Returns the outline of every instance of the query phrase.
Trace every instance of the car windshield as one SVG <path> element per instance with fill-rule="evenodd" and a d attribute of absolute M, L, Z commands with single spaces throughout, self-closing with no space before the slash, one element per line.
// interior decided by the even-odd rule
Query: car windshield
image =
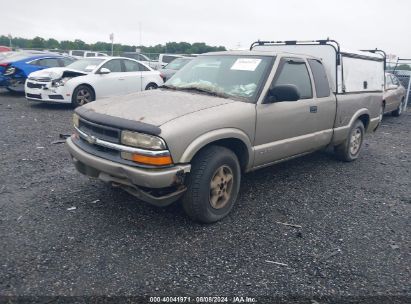
<path fill-rule="evenodd" d="M 172 61 L 163 68 L 165 69 L 178 70 L 180 69 L 188 63 L 193 58 L 178 58 Z"/>
<path fill-rule="evenodd" d="M 87 59 L 81 59 L 70 64 L 66 66 L 67 68 L 85 72 L 90 72 L 92 71 L 104 61 L 104 59 L 93 58 L 89 58 Z"/>
<path fill-rule="evenodd" d="M 259 90 L 263 83 L 266 77 L 268 68 L 272 65 L 273 57 L 267 56 L 255 56 L 245 55 L 241 56 L 235 55 L 212 55 L 210 56 L 201 56 L 194 59 L 181 69 L 169 80 L 165 83 L 164 87 L 177 90 L 186 90 L 202 92 L 218 96 L 237 99 L 250 102 L 256 101 Z"/>

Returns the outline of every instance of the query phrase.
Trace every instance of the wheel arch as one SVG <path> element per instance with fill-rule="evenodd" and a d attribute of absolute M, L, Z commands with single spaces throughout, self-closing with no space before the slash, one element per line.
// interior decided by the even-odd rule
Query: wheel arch
<path fill-rule="evenodd" d="M 192 159 L 203 149 L 211 145 L 216 145 L 225 147 L 233 151 L 236 155 L 239 161 L 242 172 L 248 171 L 251 168 L 253 159 L 253 152 L 251 142 L 246 133 L 238 129 L 230 128 L 226 129 L 221 129 L 212 131 L 204 134 L 196 138 L 185 150 L 179 161 L 185 163 L 191 162 Z"/>
<path fill-rule="evenodd" d="M 72 91 L 73 92 L 72 95 L 73 95 L 75 90 L 79 87 L 81 86 L 85 86 L 89 87 L 92 91 L 95 99 L 96 99 L 96 92 L 93 86 L 89 83 L 79 83 L 75 85 L 74 86 L 74 87 Z"/>

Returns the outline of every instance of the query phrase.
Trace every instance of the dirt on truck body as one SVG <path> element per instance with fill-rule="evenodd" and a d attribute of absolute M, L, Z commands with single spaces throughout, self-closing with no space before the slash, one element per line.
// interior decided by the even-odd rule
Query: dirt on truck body
<path fill-rule="evenodd" d="M 360 52 L 352 53 L 340 51 L 338 43 L 328 40 L 320 40 L 311 44 L 260 42 L 254 43 L 251 51 L 234 51 L 211 53 L 198 56 L 181 69 L 159 89 L 115 98 L 100 100 L 76 109 L 73 119 L 75 133 L 66 143 L 77 169 L 82 173 L 122 187 L 139 198 L 155 205 L 163 206 L 180 199 L 187 214 L 194 220 L 207 223 L 218 221 L 230 212 L 237 198 L 242 173 L 254 170 L 309 153 L 330 146 L 334 146 L 337 156 L 344 161 L 353 161 L 359 157 L 365 133 L 374 131 L 379 124 L 384 82 L 384 59 L 377 54 Z"/>

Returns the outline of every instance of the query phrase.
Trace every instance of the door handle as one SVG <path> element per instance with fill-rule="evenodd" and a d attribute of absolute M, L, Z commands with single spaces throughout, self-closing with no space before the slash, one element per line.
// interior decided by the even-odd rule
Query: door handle
<path fill-rule="evenodd" d="M 318 107 L 316 106 L 310 106 L 310 113 L 317 113 Z"/>

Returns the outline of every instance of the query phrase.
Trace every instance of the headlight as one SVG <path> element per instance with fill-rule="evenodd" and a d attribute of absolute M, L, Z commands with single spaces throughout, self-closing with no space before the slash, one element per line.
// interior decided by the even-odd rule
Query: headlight
<path fill-rule="evenodd" d="M 4 75 L 7 76 L 9 76 L 13 74 L 14 72 L 15 74 L 16 68 L 12 66 L 10 66 L 4 71 Z"/>
<path fill-rule="evenodd" d="M 121 143 L 125 145 L 141 148 L 144 148 L 152 150 L 162 150 L 166 149 L 166 145 L 163 139 L 160 138 L 156 136 L 153 136 L 141 133 L 134 132 L 128 131 L 122 131 L 121 134 Z"/>
<path fill-rule="evenodd" d="M 66 77 L 65 78 L 61 78 L 52 82 L 52 86 L 56 87 L 63 86 L 64 86 L 67 81 L 71 79 L 72 78 Z"/>
<path fill-rule="evenodd" d="M 79 115 L 74 113 L 73 116 L 73 125 L 78 128 L 79 126 Z"/>

